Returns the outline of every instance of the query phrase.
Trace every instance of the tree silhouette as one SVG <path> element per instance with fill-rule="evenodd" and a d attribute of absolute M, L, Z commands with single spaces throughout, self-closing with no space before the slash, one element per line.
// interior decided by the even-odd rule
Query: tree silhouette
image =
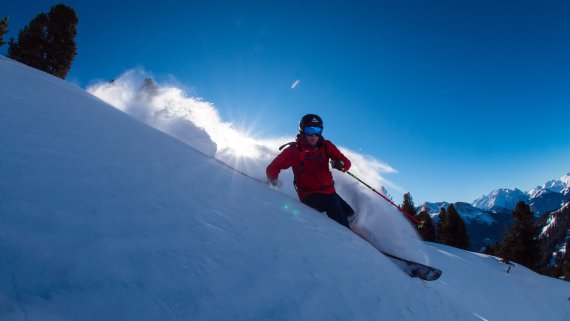
<path fill-rule="evenodd" d="M 469 246 L 469 239 L 465 223 L 451 203 L 446 210 L 445 219 L 441 224 L 440 241 L 441 243 L 456 247 L 462 249 L 467 249 Z"/>
<path fill-rule="evenodd" d="M 48 43 L 46 38 L 48 21 L 46 13 L 41 13 L 31 20 L 30 23 L 19 32 L 18 41 L 14 41 L 14 37 L 10 39 L 8 51 L 8 56 L 29 66 L 47 72 L 47 63 L 46 59 Z"/>
<path fill-rule="evenodd" d="M 442 239 L 442 235 L 445 233 L 442 231 L 443 227 L 443 223 L 445 222 L 446 218 L 446 211 L 444 207 L 441 207 L 438 216 L 438 218 L 436 226 L 436 242 L 440 243 L 445 244 Z"/>
<path fill-rule="evenodd" d="M 536 236 L 538 231 L 534 224 L 534 216 L 529 206 L 523 201 L 517 203 L 515 210 L 512 212 L 513 222 L 513 226 L 510 232 L 505 238 L 501 252 L 504 259 L 522 264 L 529 268 L 534 269 L 538 269 L 539 253 L 539 245 Z"/>
<path fill-rule="evenodd" d="M 423 240 L 427 241 L 434 242 L 436 238 L 435 231 L 435 227 L 432 219 L 428 212 L 425 209 L 421 211 L 420 212 L 416 217 L 420 222 L 423 222 L 423 225 L 420 229 L 418 226 L 418 231 Z"/>
<path fill-rule="evenodd" d="M 8 17 L 6 17 L 1 20 L 0 21 L 0 47 L 4 45 L 5 43 L 3 40 L 3 36 L 9 32 L 8 27 Z"/>
<path fill-rule="evenodd" d="M 418 214 L 417 213 L 411 194 L 408 192 L 403 195 L 403 202 L 401 205 L 402 210 L 403 210 L 411 216 L 414 217 Z M 411 218 L 406 215 L 409 221 L 415 224 L 415 222 L 413 222 Z"/>
<path fill-rule="evenodd" d="M 570 240 L 568 240 L 566 244 L 566 250 L 565 257 L 563 261 L 563 275 L 565 280 L 570 281 Z"/>
<path fill-rule="evenodd" d="M 40 13 L 25 26 L 19 33 L 17 41 L 12 38 L 9 43 L 8 56 L 25 64 L 38 69 L 52 74 L 61 78 L 65 78 L 76 55 L 76 50 L 75 37 L 77 32 L 76 27 L 78 20 L 75 11 L 71 8 L 63 4 L 59 4 L 52 7 L 48 13 Z"/>

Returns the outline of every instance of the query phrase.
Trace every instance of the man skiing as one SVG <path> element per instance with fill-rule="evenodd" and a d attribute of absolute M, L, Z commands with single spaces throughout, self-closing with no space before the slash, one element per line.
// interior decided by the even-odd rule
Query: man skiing
<path fill-rule="evenodd" d="M 267 167 L 266 172 L 268 183 L 274 186 L 279 186 L 278 178 L 280 171 L 292 167 L 294 178 L 294 184 L 300 200 L 304 203 L 320 212 L 326 212 L 327 216 L 353 231 L 357 235 L 369 242 L 370 236 L 354 222 L 355 218 L 354 210 L 336 193 L 329 165 L 329 159 L 333 168 L 346 173 L 352 164 L 337 148 L 333 143 L 323 138 L 322 134 L 323 126 L 322 120 L 318 115 L 309 114 L 302 117 L 299 126 L 299 132 L 295 142 L 288 143 L 280 147 L 280 150 L 286 147 Z M 383 251 L 376 242 L 370 242 L 375 248 L 392 260 L 410 276 L 429 281 L 437 280 L 443 272 L 436 268 L 402 258 Z"/>
<path fill-rule="evenodd" d="M 293 182 L 301 202 L 321 212 L 326 212 L 327 216 L 350 229 L 350 223 L 353 218 L 354 211 L 347 202 L 342 199 L 335 191 L 333 178 L 329 168 L 329 159 L 333 160 L 331 164 L 334 169 L 345 172 L 351 167 L 351 161 L 343 155 L 333 143 L 323 138 L 322 134 L 323 126 L 322 120 L 317 114 L 306 114 L 300 121 L 298 134 L 295 141 L 281 146 L 280 150 L 287 146 L 267 167 L 266 172 L 268 183 L 274 186 L 278 186 L 278 178 L 280 171 L 292 167 L 294 178 Z"/>

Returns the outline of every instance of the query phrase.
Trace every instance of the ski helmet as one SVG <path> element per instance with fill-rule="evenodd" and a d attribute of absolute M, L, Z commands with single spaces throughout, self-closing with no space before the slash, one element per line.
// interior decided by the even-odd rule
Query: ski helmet
<path fill-rule="evenodd" d="M 321 117 L 315 114 L 308 114 L 304 116 L 303 116 L 299 124 L 299 129 L 302 133 L 305 127 L 310 127 L 308 126 L 324 128 L 323 127 L 323 123 Z"/>

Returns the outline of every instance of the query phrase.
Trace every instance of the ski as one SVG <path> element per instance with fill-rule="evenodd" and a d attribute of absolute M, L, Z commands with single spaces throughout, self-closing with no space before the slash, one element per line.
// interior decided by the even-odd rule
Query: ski
<path fill-rule="evenodd" d="M 377 244 L 379 244 L 375 237 L 361 228 L 356 224 L 351 224 L 351 229 L 355 234 L 359 236 L 366 241 L 371 245 L 378 251 L 384 255 L 392 260 L 394 264 L 400 268 L 410 276 L 416 278 L 416 277 L 427 281 L 432 281 L 436 280 L 441 276 L 442 272 L 440 269 L 416 262 L 402 258 L 386 252 L 382 251 Z"/>
<path fill-rule="evenodd" d="M 433 281 L 438 279 L 441 275 L 442 271 L 434 267 L 429 266 L 416 262 L 401 258 L 385 252 L 379 251 L 390 259 L 410 276 L 415 278 L 416 277 L 428 281 Z"/>

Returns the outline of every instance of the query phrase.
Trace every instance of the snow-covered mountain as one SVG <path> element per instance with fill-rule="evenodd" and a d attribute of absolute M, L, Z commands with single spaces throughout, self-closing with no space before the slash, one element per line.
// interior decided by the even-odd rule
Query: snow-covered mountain
<path fill-rule="evenodd" d="M 545 213 L 559 209 L 562 205 L 570 199 L 569 193 L 570 189 L 570 173 L 568 173 L 555 180 L 552 180 L 545 183 L 541 186 L 537 186 L 529 192 L 530 197 L 529 203 L 537 216 L 539 216 Z"/>
<path fill-rule="evenodd" d="M 429 202 L 425 202 L 418 208 L 418 212 L 422 210 L 424 210 L 428 212 L 432 216 L 439 213 L 440 209 L 443 208 L 448 209 L 446 208 L 450 205 L 449 204 L 448 202 L 433 202 L 435 203 Z"/>
<path fill-rule="evenodd" d="M 461 202 L 457 202 L 453 204 L 457 211 L 464 220 L 466 222 L 477 222 L 484 223 L 490 225 L 496 222 L 493 217 L 492 212 L 485 211 L 475 207 L 469 203 Z"/>
<path fill-rule="evenodd" d="M 530 198 L 528 194 L 520 190 L 515 188 L 516 189 L 497 189 L 486 195 L 484 195 L 472 202 L 472 205 L 475 207 L 486 210 L 490 210 L 494 208 L 501 208 L 514 209 L 517 202 L 522 201 L 527 202 Z"/>
<path fill-rule="evenodd" d="M 539 186 L 527 193 L 517 189 L 498 189 L 477 199 L 470 204 L 460 202 L 454 203 L 454 205 L 465 222 L 469 233 L 471 246 L 470 249 L 478 251 L 485 245 L 491 245 L 498 241 L 502 241 L 504 234 L 504 229 L 510 227 L 512 223 L 511 214 L 515 207 L 517 202 L 524 201 L 528 203 L 533 211 L 536 217 L 540 217 L 545 213 L 560 209 L 564 204 L 570 200 L 570 187 L 568 184 L 570 176 L 567 174 L 558 179 L 549 181 L 541 186 Z M 442 202 L 432 203 L 426 202 L 420 208 L 426 208 L 435 219 L 441 207 L 447 208 L 449 202 Z"/>
<path fill-rule="evenodd" d="M 544 190 L 549 190 L 553 192 L 562 193 L 562 191 L 570 187 L 570 172 L 566 174 L 555 180 L 552 180 L 545 183 L 541 186 L 536 187 L 530 191 L 529 192 L 530 197 L 534 197 L 539 193 Z"/>
<path fill-rule="evenodd" d="M 408 236 L 409 225 L 404 217 L 395 215 L 378 197 L 368 197 L 368 191 L 338 180 L 339 186 L 363 216 L 358 223 L 366 226 L 377 217 L 387 226 L 378 237 L 391 249 L 419 248 L 425 262 L 443 269 L 444 275 L 437 281 L 429 283 L 408 277 L 389 260 L 353 233 L 287 195 L 271 189 L 190 146 L 142 123 L 110 106 L 74 85 L 0 56 L 0 320 L 368 320 L 376 318 L 394 320 L 570 320 L 569 283 L 539 275 L 519 265 L 510 268 L 493 257 L 460 250 L 437 244 L 418 242 Z"/>
<path fill-rule="evenodd" d="M 564 203 L 564 195 L 558 192 L 555 192 L 547 189 L 543 189 L 536 193 L 535 196 L 529 199 L 528 203 L 536 216 L 540 216 L 545 213 L 559 209 Z"/>
<path fill-rule="evenodd" d="M 559 209 L 568 198 L 567 195 L 570 188 L 570 172 L 555 180 L 548 181 L 541 186 L 537 186 L 528 192 L 524 192 L 518 189 L 497 189 L 488 194 L 481 197 L 472 202 L 473 206 L 486 210 L 490 210 L 494 208 L 502 208 L 510 210 L 514 209 L 518 201 L 524 201 L 528 203 L 537 217 L 547 212 Z"/>

